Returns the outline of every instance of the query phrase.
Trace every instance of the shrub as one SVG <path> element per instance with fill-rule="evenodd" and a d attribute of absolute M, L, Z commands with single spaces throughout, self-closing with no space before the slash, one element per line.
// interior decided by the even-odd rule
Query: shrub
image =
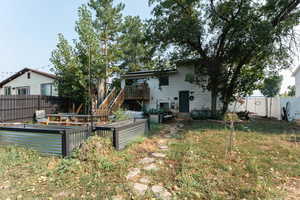
<path fill-rule="evenodd" d="M 114 117 L 115 116 L 114 120 L 116 121 L 120 121 L 129 119 L 129 117 L 125 112 L 125 110 L 121 109 L 116 110 L 118 111 L 113 112 Z"/>

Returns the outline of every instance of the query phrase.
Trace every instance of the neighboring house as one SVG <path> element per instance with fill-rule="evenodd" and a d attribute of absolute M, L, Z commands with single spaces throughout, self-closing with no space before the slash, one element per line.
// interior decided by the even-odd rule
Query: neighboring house
<path fill-rule="evenodd" d="M 54 96 L 58 96 L 58 94 L 57 90 L 54 85 L 54 82 L 56 78 L 55 75 L 35 70 L 27 68 L 24 68 L 24 69 L 20 71 L 8 78 L 0 82 L 0 95 L 35 95 Z"/>
<path fill-rule="evenodd" d="M 148 109 L 168 109 L 174 112 L 188 113 L 193 110 L 210 109 L 211 105 L 211 96 L 209 91 L 206 91 L 200 86 L 186 81 L 186 74 L 194 74 L 194 67 L 180 67 L 175 70 L 155 71 L 144 71 L 128 73 L 120 77 L 122 78 L 121 87 L 125 89 L 125 100 L 124 104 L 127 109 L 134 110 L 141 110 L 144 105 Z"/>
<path fill-rule="evenodd" d="M 300 97 L 300 66 L 293 72 L 292 76 L 295 77 L 295 81 L 296 93 L 296 97 Z"/>

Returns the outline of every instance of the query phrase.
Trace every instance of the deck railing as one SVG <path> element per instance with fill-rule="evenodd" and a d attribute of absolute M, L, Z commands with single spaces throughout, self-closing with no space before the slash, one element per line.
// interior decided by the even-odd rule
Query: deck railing
<path fill-rule="evenodd" d="M 125 89 L 125 100 L 149 100 L 150 98 L 150 88 L 148 86 L 144 85 L 139 85 L 137 86 L 126 86 Z"/>

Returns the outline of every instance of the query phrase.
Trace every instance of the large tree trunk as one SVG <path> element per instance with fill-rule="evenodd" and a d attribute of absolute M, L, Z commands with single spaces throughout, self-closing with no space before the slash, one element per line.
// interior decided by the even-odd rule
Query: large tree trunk
<path fill-rule="evenodd" d="M 211 94 L 211 113 L 213 118 L 217 116 L 217 104 L 218 94 L 215 89 L 212 89 Z"/>
<path fill-rule="evenodd" d="M 270 113 L 269 118 L 272 118 L 272 96 L 270 99 Z"/>
<path fill-rule="evenodd" d="M 223 102 L 222 113 L 223 115 L 227 112 L 229 103 L 231 103 L 227 100 L 224 100 Z"/>
<path fill-rule="evenodd" d="M 104 79 L 99 79 L 98 82 L 97 88 L 97 92 L 98 96 L 97 97 L 98 105 L 103 102 L 104 99 L 106 94 L 106 86 L 105 88 L 106 80 Z"/>
<path fill-rule="evenodd" d="M 269 105 L 268 102 L 268 97 L 265 97 L 265 104 L 266 112 L 266 116 L 264 117 L 268 118 L 269 111 L 268 110 Z"/>

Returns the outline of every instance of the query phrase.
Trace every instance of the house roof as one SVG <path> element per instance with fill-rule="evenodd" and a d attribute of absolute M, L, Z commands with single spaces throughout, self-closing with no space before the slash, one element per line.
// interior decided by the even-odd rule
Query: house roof
<path fill-rule="evenodd" d="M 300 71 L 300 64 L 292 74 L 292 76 L 294 76 L 295 78 L 296 74 Z"/>
<path fill-rule="evenodd" d="M 1 82 L 0 83 L 0 88 L 1 88 L 6 84 L 22 75 L 25 73 L 30 71 L 49 78 L 56 79 L 56 76 L 52 74 L 36 70 L 28 68 L 26 68 L 22 69 L 22 70 L 18 72 L 6 79 Z"/>
<path fill-rule="evenodd" d="M 177 70 L 175 69 L 171 69 L 167 70 L 149 70 L 133 72 L 129 72 L 121 76 L 121 78 L 128 78 L 143 77 L 156 76 L 160 74 L 172 74 L 177 72 Z"/>

